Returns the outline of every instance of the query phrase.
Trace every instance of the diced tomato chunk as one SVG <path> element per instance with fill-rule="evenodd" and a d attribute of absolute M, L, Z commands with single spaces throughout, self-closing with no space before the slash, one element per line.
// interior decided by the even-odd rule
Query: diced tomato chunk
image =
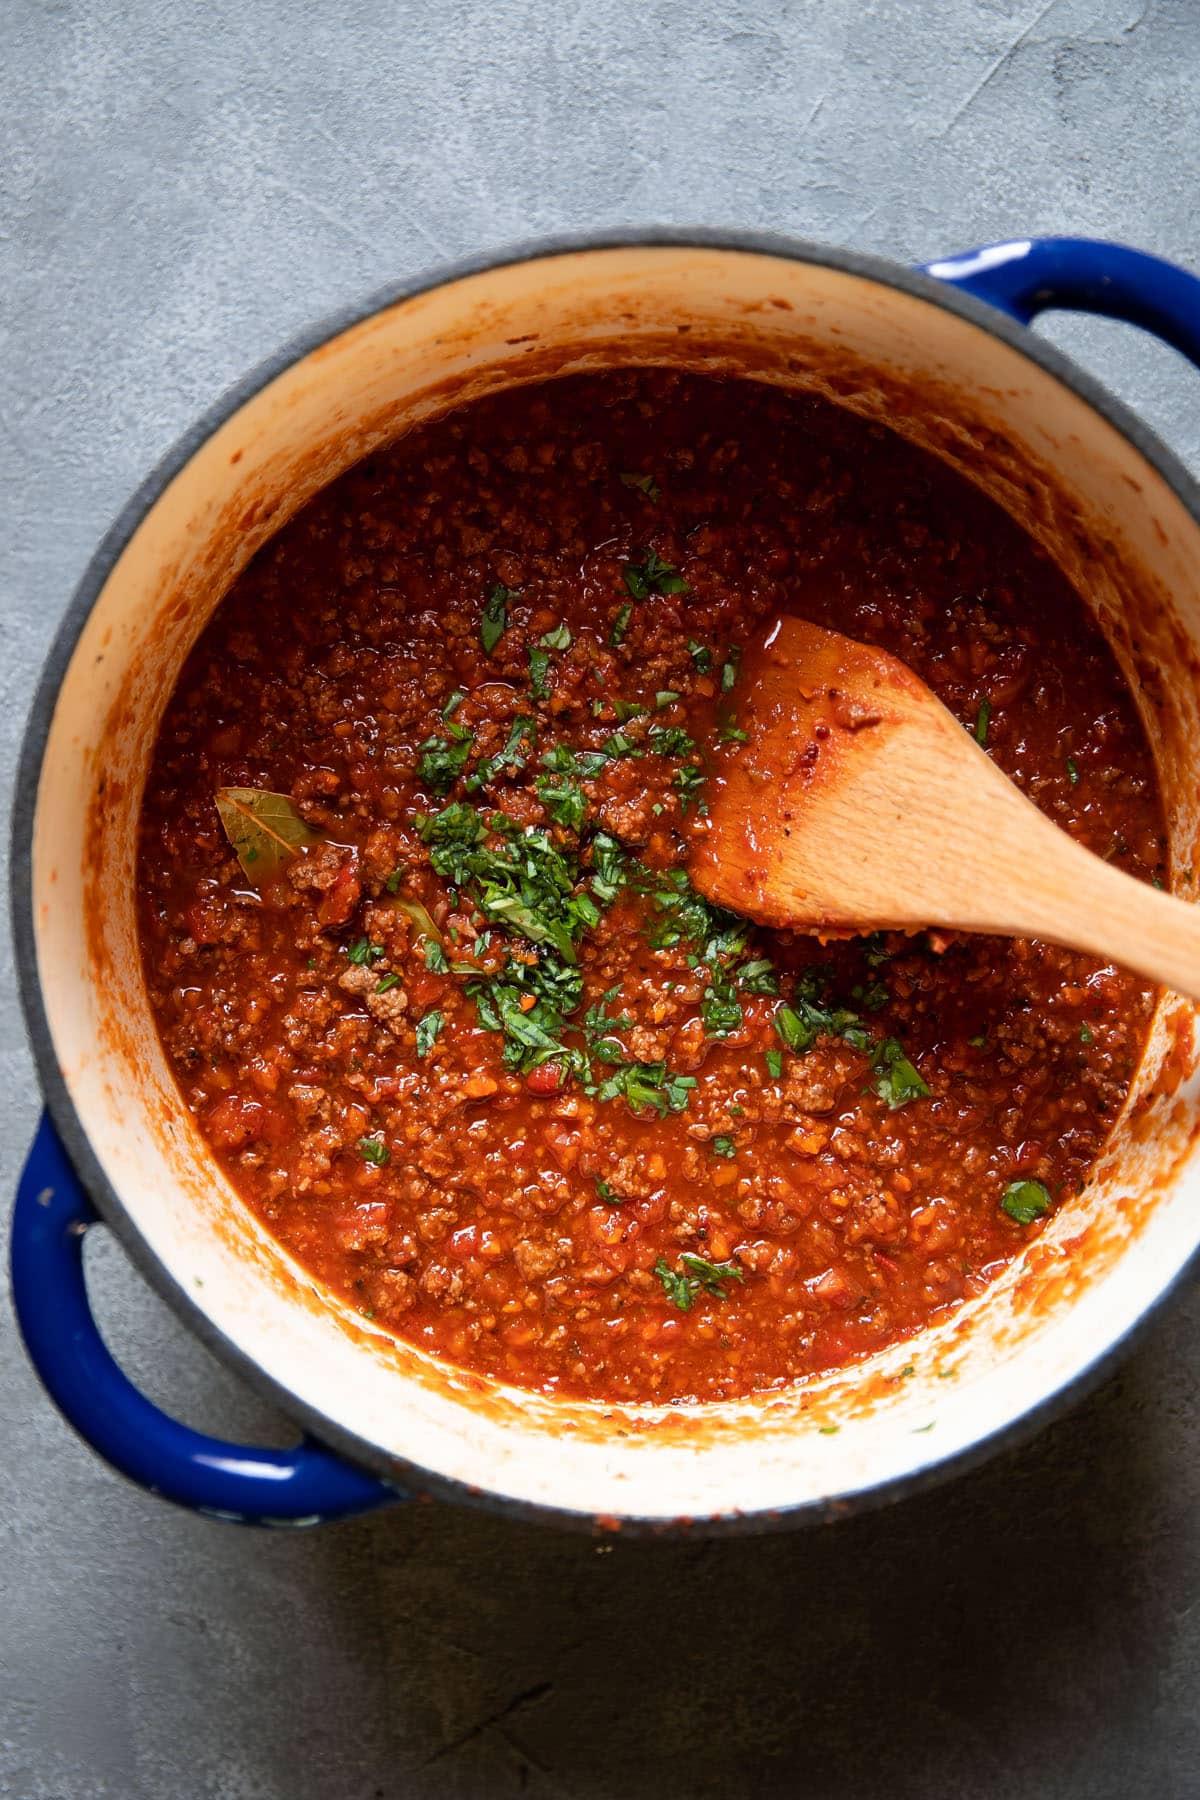
<path fill-rule="evenodd" d="M 332 885 L 322 898 L 318 910 L 318 922 L 323 927 L 335 927 L 345 924 L 351 916 L 361 897 L 361 881 L 356 871 L 355 860 L 351 859 L 344 863 Z"/>
<path fill-rule="evenodd" d="M 220 1149 L 239 1149 L 256 1142 L 275 1145 L 284 1141 L 290 1129 L 287 1114 L 278 1106 L 255 1097 L 245 1096 L 235 1091 L 222 1096 L 209 1111 L 205 1118 L 206 1131 L 212 1142 Z"/>
<path fill-rule="evenodd" d="M 557 1061 L 549 1061 L 538 1065 L 526 1075 L 526 1086 L 531 1093 L 542 1096 L 552 1095 L 560 1091 L 566 1081 L 567 1071 L 564 1063 Z"/>

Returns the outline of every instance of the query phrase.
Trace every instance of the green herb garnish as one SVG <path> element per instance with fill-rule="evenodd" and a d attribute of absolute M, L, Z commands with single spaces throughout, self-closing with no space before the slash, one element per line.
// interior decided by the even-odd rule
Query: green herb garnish
<path fill-rule="evenodd" d="M 991 714 L 991 705 L 988 699 L 984 698 L 979 706 L 976 717 L 973 734 L 977 743 L 982 747 L 986 745 Z"/>
<path fill-rule="evenodd" d="M 702 1290 L 716 1298 L 723 1299 L 727 1297 L 725 1283 L 732 1280 L 744 1283 L 744 1272 L 732 1262 L 716 1264 L 691 1253 L 681 1253 L 680 1260 L 681 1268 L 674 1272 L 662 1257 L 658 1257 L 653 1270 L 661 1282 L 667 1299 L 680 1310 L 686 1312 L 691 1310 L 695 1296 Z"/>
<path fill-rule="evenodd" d="M 490 590 L 482 608 L 480 628 L 480 637 L 483 649 L 490 656 L 506 629 L 507 623 L 507 604 L 517 597 L 516 593 L 497 582 Z"/>
<path fill-rule="evenodd" d="M 684 729 L 676 726 L 668 727 L 655 726 L 650 729 L 648 737 L 649 747 L 654 754 L 666 757 L 674 757 L 686 755 L 695 747 L 694 741 Z"/>
<path fill-rule="evenodd" d="M 645 601 L 653 592 L 661 595 L 684 594 L 691 592 L 690 586 L 678 573 L 674 566 L 660 559 L 653 549 L 642 552 L 643 559 L 640 563 L 633 561 L 625 564 L 622 572 L 626 590 L 634 601 Z"/>
<path fill-rule="evenodd" d="M 390 1159 L 390 1152 L 383 1142 L 377 1138 L 369 1137 L 361 1137 L 357 1143 L 357 1149 L 365 1161 L 373 1166 L 380 1167 L 384 1166 Z"/>
<path fill-rule="evenodd" d="M 732 690 L 736 682 L 739 670 L 742 653 L 741 648 L 731 646 L 727 653 L 727 658 L 722 667 L 720 684 L 722 693 L 727 693 Z"/>
<path fill-rule="evenodd" d="M 694 665 L 699 673 L 706 674 L 711 672 L 713 665 L 713 653 L 709 648 L 697 640 L 689 639 L 688 644 L 688 651 Z"/>
<path fill-rule="evenodd" d="M 544 775 L 537 778 L 536 787 L 543 806 L 555 822 L 578 834 L 582 828 L 586 810 L 586 799 L 577 781 L 571 776 Z"/>
<path fill-rule="evenodd" d="M 367 938 L 363 937 L 346 950 L 347 959 L 352 965 L 369 967 L 385 955 L 384 949 L 371 943 Z"/>
<path fill-rule="evenodd" d="M 621 845 L 610 834 L 601 832 L 592 837 L 590 846 L 592 861 L 591 892 L 605 905 L 611 904 L 627 878 L 626 860 Z"/>
<path fill-rule="evenodd" d="M 768 1072 L 772 1079 L 777 1080 L 782 1079 L 783 1067 L 783 1059 L 782 1052 L 774 1050 L 767 1050 L 765 1056 Z"/>
<path fill-rule="evenodd" d="M 714 1154 L 722 1158 L 731 1159 L 736 1156 L 736 1145 L 733 1137 L 727 1134 L 722 1134 L 710 1139 L 710 1148 Z"/>
<path fill-rule="evenodd" d="M 424 1058 L 432 1047 L 442 1029 L 443 1017 L 440 1011 L 427 1012 L 419 1021 L 416 1028 L 416 1049 L 418 1057 Z"/>
<path fill-rule="evenodd" d="M 435 793 L 443 794 L 449 790 L 461 773 L 471 753 L 473 746 L 472 732 L 466 727 L 449 723 L 448 738 L 435 734 L 426 739 L 419 747 L 419 757 L 416 772 L 421 783 Z"/>
<path fill-rule="evenodd" d="M 640 491 L 653 504 L 657 504 L 661 496 L 661 491 L 653 475 L 649 474 L 643 475 L 628 471 L 619 472 L 619 480 L 628 488 Z"/>
<path fill-rule="evenodd" d="M 434 940 L 428 938 L 425 945 L 424 958 L 425 967 L 428 971 L 440 974 L 445 974 L 449 972 L 449 965 L 441 945 Z"/>
<path fill-rule="evenodd" d="M 1003 1210 L 1019 1224 L 1028 1225 L 1046 1213 L 1050 1209 L 1051 1198 L 1045 1186 L 1036 1180 L 1026 1179 L 1011 1182 L 1006 1189 L 1000 1203 Z"/>
<path fill-rule="evenodd" d="M 679 792 L 682 813 L 686 816 L 691 804 L 705 783 L 704 771 L 696 764 L 686 763 L 674 772 L 671 785 Z"/>
<path fill-rule="evenodd" d="M 916 1099 L 929 1096 L 930 1090 L 896 1038 L 885 1038 L 872 1053 L 871 1065 L 877 1076 L 872 1085 L 875 1092 L 887 1101 L 890 1110 L 896 1110 Z"/>
<path fill-rule="evenodd" d="M 569 649 L 573 640 L 571 630 L 565 622 L 543 634 L 539 641 L 540 645 L 546 649 L 564 651 Z"/>
<path fill-rule="evenodd" d="M 643 752 L 624 731 L 619 730 L 609 736 L 604 743 L 603 752 L 606 757 L 614 760 L 629 756 L 639 756 Z"/>
<path fill-rule="evenodd" d="M 632 614 L 632 603 L 626 602 L 619 609 L 615 617 L 610 631 L 609 642 L 612 647 L 618 647 L 623 641 L 626 635 Z"/>
<path fill-rule="evenodd" d="M 593 779 L 602 773 L 609 758 L 603 752 L 586 750 L 577 752 L 570 750 L 566 745 L 559 743 L 544 752 L 540 758 L 541 766 L 555 773 L 567 774 L 586 779 Z"/>
<path fill-rule="evenodd" d="M 550 663 L 550 653 L 547 649 L 535 646 L 529 649 L 530 679 L 530 690 L 532 698 L 539 699 L 547 697 L 549 690 L 546 681 Z"/>
<path fill-rule="evenodd" d="M 537 723 L 531 716 L 519 715 L 513 719 L 507 740 L 502 750 L 486 760 L 466 779 L 465 786 L 468 792 L 474 792 L 504 772 L 514 773 L 524 768 L 536 745 Z"/>
<path fill-rule="evenodd" d="M 672 1074 L 664 1062 L 632 1062 L 619 1066 L 600 1086 L 598 1092 L 600 1100 L 624 1098 L 635 1113 L 656 1112 L 660 1117 L 685 1110 L 692 1090 L 697 1086 L 696 1077 Z"/>

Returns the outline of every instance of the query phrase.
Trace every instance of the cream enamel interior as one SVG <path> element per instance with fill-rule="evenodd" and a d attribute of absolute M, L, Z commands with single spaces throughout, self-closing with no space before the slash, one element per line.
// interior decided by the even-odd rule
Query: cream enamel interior
<path fill-rule="evenodd" d="M 526 1503 L 591 1514 L 663 1518 L 784 1509 L 885 1484 L 973 1445 L 1079 1375 L 1146 1310 L 1200 1242 L 1192 1085 L 1159 1097 L 1117 1130 L 1100 1180 L 1060 1213 L 1034 1253 L 949 1324 L 842 1375 L 762 1398 L 686 1412 L 621 1411 L 488 1390 L 375 1335 L 299 1276 L 216 1172 L 178 1096 L 158 1043 L 140 977 L 132 902 L 136 809 L 158 722 L 183 656 L 244 561 L 312 493 L 363 453 L 444 406 L 513 381 L 617 362 L 672 362 L 816 388 L 959 461 L 1041 537 L 1093 605 L 1140 695 L 1169 797 L 1176 867 L 1192 861 L 1198 837 L 1200 533 L 1170 489 L 1128 441 L 1067 387 L 977 325 L 868 278 L 778 256 L 710 248 L 642 247 L 573 252 L 469 276 L 376 314 L 296 363 L 248 401 L 200 448 L 143 520 L 100 593 L 61 688 L 43 761 L 33 843 L 38 970 L 55 1051 L 81 1125 L 131 1224 L 167 1275 L 229 1341 L 285 1391 L 350 1434 L 371 1454 Z M 1172 1038 L 1162 1010 L 1138 1086 L 1149 1095 Z"/>

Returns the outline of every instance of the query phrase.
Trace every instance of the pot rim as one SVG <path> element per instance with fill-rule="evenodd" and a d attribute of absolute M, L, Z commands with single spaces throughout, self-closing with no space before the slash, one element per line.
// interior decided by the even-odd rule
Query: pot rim
<path fill-rule="evenodd" d="M 295 335 L 229 386 L 148 472 L 95 548 L 55 634 L 28 715 L 16 774 L 11 829 L 11 918 L 21 1007 L 45 1104 L 88 1195 L 144 1279 L 215 1356 L 303 1429 L 358 1465 L 417 1495 L 425 1494 L 540 1523 L 592 1530 L 608 1528 L 591 1512 L 530 1501 L 472 1486 L 386 1452 L 295 1395 L 219 1328 L 143 1238 L 91 1148 L 56 1057 L 37 972 L 32 852 L 40 775 L 58 693 L 88 617 L 121 555 L 164 491 L 204 444 L 246 404 L 286 370 L 345 332 L 396 305 L 473 276 L 536 261 L 611 249 L 692 248 L 776 258 L 846 273 L 937 306 L 992 334 L 1073 393 L 1132 444 L 1200 527 L 1200 484 L 1154 431 L 1091 375 L 1007 313 L 943 280 L 876 254 L 830 246 L 784 234 L 717 227 L 651 227 L 554 234 L 462 258 L 375 290 L 364 300 L 336 309 Z M 902 1495 L 919 1493 L 1031 1438 L 1043 1425 L 1090 1392 L 1141 1336 L 1168 1299 L 1200 1268 L 1200 1243 L 1121 1336 L 1103 1344 L 1082 1371 L 958 1452 L 929 1458 L 897 1477 L 792 1506 L 676 1519 L 625 1513 L 613 1522 L 623 1535 L 662 1536 L 684 1530 L 703 1535 L 741 1535 L 822 1522 L 875 1509 Z"/>

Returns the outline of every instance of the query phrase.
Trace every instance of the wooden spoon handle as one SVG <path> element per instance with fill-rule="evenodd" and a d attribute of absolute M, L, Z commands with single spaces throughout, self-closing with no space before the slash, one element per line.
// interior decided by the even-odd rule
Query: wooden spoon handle
<path fill-rule="evenodd" d="M 1021 933 L 1075 946 L 1131 969 L 1200 1003 L 1200 907 L 1151 887 L 1103 861 L 1051 828 L 1056 854 L 1052 862 L 1045 862 L 1036 883 L 1026 883 L 1021 908 L 1025 920 Z"/>

